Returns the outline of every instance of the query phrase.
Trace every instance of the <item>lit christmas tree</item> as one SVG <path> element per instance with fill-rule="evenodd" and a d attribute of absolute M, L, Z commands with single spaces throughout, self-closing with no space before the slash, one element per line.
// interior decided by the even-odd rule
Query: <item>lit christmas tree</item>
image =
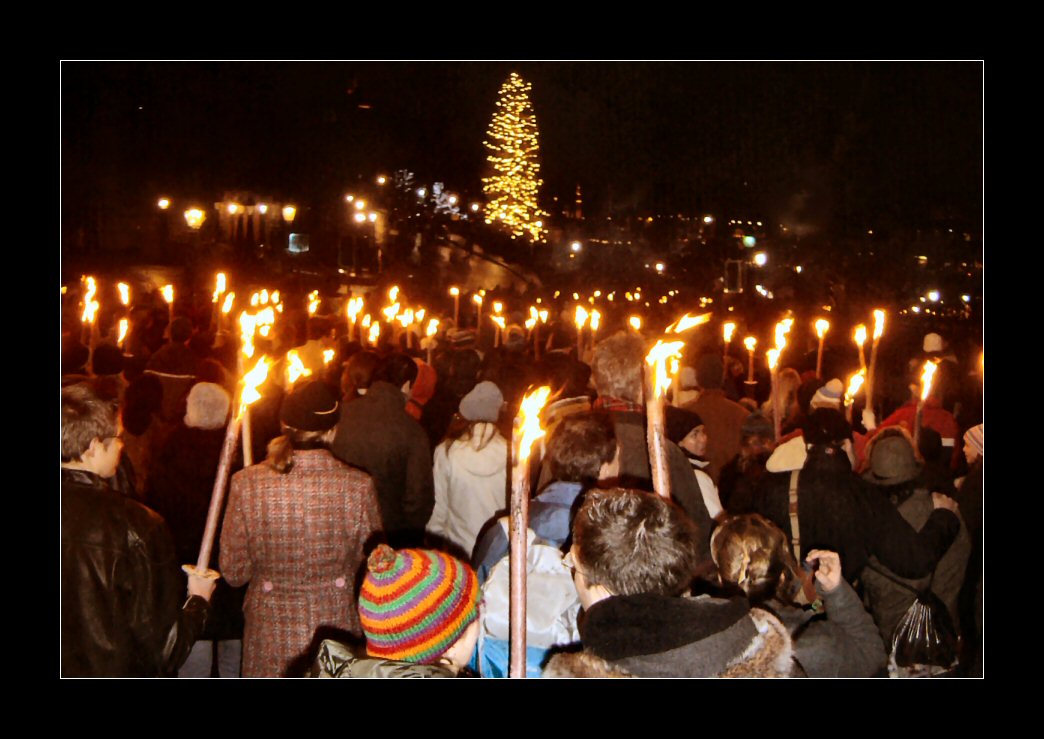
<path fill-rule="evenodd" d="M 487 132 L 488 140 L 483 142 L 489 152 L 487 159 L 494 174 L 483 179 L 485 193 L 488 199 L 485 212 L 486 223 L 497 223 L 510 231 L 513 237 L 527 235 L 534 240 L 541 239 L 545 231 L 543 219 L 547 214 L 539 209 L 538 198 L 540 185 L 538 155 L 539 151 L 537 122 L 528 96 L 531 86 L 516 73 L 512 73 L 500 89 L 497 107 Z"/>

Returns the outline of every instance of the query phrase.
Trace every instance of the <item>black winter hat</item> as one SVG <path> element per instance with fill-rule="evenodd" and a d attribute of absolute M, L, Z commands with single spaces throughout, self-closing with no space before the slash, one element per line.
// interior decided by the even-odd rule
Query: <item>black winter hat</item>
<path fill-rule="evenodd" d="M 287 426 L 304 431 L 325 431 L 334 427 L 340 419 L 340 404 L 332 392 L 321 380 L 309 380 L 297 384 L 289 395 L 284 398 L 280 415 L 281 421 Z"/>

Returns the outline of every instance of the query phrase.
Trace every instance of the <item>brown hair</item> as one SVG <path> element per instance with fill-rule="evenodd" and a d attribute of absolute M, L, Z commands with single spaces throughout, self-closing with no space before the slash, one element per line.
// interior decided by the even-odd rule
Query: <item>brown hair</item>
<path fill-rule="evenodd" d="M 295 449 L 306 449 L 327 448 L 333 429 L 321 431 L 304 431 L 282 424 L 283 434 L 271 440 L 268 445 L 265 463 L 281 474 L 285 474 L 291 471 L 293 467 L 293 453 Z"/>
<path fill-rule="evenodd" d="M 560 481 L 581 482 L 597 480 L 602 465 L 613 461 L 617 449 L 615 433 L 611 422 L 602 414 L 583 414 L 564 418 L 553 430 L 547 448 L 547 456 L 552 479 Z"/>
<path fill-rule="evenodd" d="M 797 565 L 789 549 L 786 536 L 775 524 L 758 514 L 747 514 L 730 517 L 717 528 L 711 540 L 711 554 L 718 568 L 723 584 L 742 590 L 753 605 L 778 596 L 789 603 L 794 584 L 798 581 L 796 569 Z"/>
<path fill-rule="evenodd" d="M 61 461 L 66 463 L 80 460 L 95 438 L 104 441 L 117 435 L 117 419 L 116 406 L 112 403 L 102 399 L 86 384 L 80 383 L 61 389 Z"/>
<path fill-rule="evenodd" d="M 632 402 L 638 403 L 642 401 L 642 367 L 645 355 L 644 343 L 639 337 L 631 333 L 621 331 L 597 344 L 592 362 L 592 375 L 595 386 L 600 396 L 609 396 Z"/>
<path fill-rule="evenodd" d="M 590 490 L 574 521 L 573 537 L 578 559 L 585 577 L 590 584 L 600 584 L 615 595 L 631 595 L 643 593 L 678 595 L 688 588 L 694 576 L 698 561 L 697 549 L 698 531 L 689 518 L 676 506 L 655 494 L 633 489 Z"/>

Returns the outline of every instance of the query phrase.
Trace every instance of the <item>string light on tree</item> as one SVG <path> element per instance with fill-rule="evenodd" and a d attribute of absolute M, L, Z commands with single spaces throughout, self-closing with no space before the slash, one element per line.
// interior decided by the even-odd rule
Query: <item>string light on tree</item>
<path fill-rule="evenodd" d="M 486 223 L 503 225 L 514 237 L 528 235 L 532 240 L 542 239 L 544 231 L 542 218 L 548 215 L 540 210 L 538 203 L 539 190 L 541 186 L 537 121 L 529 99 L 530 84 L 513 72 L 501 87 L 495 111 L 489 126 L 484 144 L 489 152 L 487 158 L 493 174 L 483 179 L 483 189 L 488 198 L 485 211 Z"/>

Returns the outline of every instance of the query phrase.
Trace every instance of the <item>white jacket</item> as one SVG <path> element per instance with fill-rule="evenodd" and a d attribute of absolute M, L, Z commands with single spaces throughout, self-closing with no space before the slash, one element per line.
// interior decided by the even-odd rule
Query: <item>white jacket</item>
<path fill-rule="evenodd" d="M 491 423 L 477 423 L 470 438 L 444 442 L 437 447 L 434 457 L 435 507 L 426 528 L 429 533 L 444 538 L 460 547 L 466 555 L 470 556 L 482 527 L 507 505 L 507 443 Z M 481 443 L 488 439 L 484 447 Z"/>

